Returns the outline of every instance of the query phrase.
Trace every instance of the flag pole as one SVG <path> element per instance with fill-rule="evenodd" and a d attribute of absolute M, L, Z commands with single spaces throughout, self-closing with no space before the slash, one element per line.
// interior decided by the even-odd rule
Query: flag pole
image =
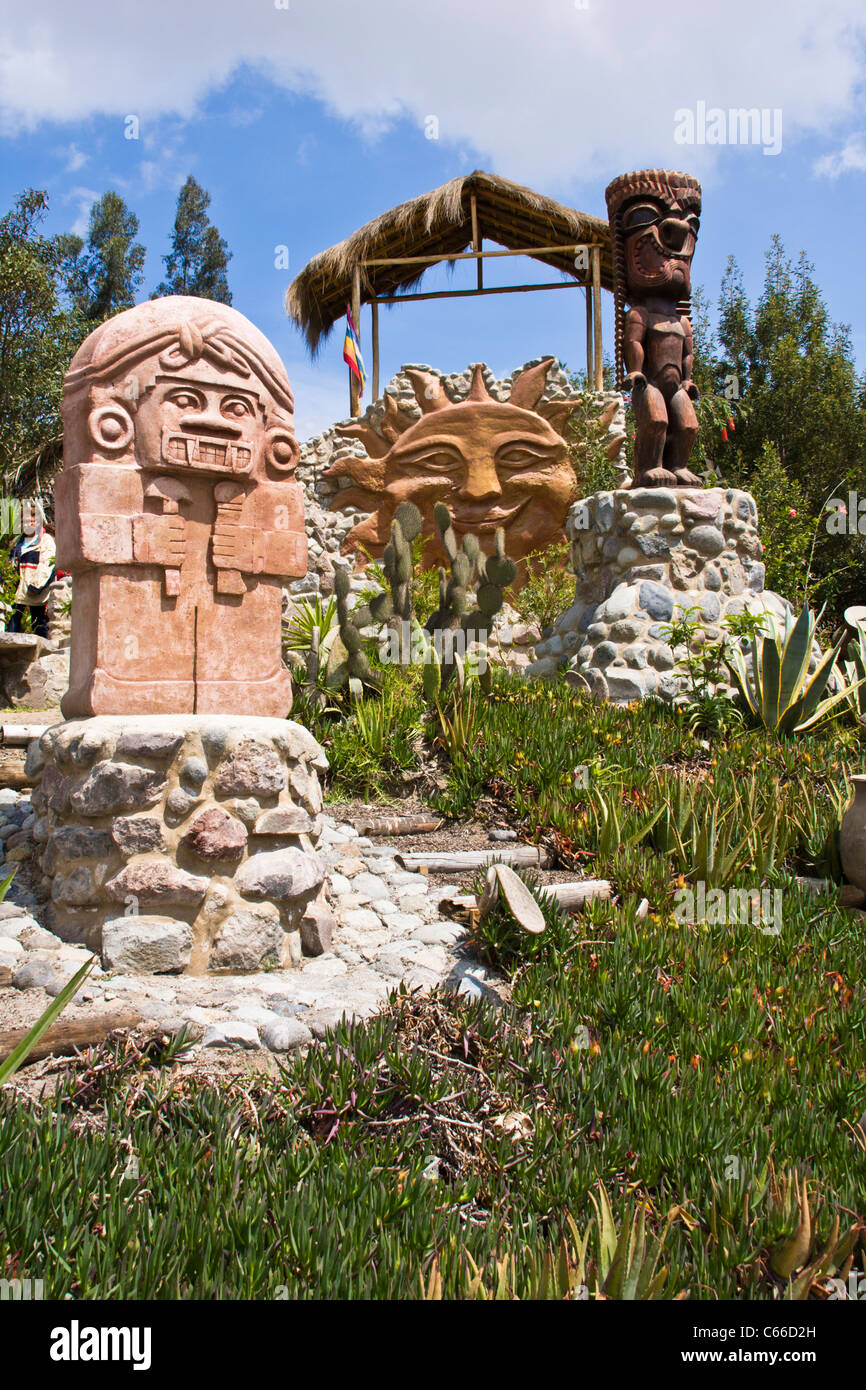
<path fill-rule="evenodd" d="M 359 346 L 361 341 L 360 328 L 360 311 L 361 299 L 360 276 L 360 264 L 354 263 L 352 277 L 352 313 Z M 350 413 L 353 418 L 361 415 L 361 382 L 349 368 L 350 394 Z"/>

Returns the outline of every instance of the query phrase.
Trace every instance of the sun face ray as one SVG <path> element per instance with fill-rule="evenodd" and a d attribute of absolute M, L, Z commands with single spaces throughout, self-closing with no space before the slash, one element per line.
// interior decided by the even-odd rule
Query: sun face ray
<path fill-rule="evenodd" d="M 535 366 L 527 368 L 518 375 L 514 382 L 510 398 L 511 403 L 531 410 L 536 409 L 545 388 L 548 372 L 550 367 L 555 359 L 548 356 Z"/>
<path fill-rule="evenodd" d="M 423 414 L 448 408 L 451 403 L 444 390 L 441 378 L 431 373 L 412 368 L 406 368 L 403 373 L 410 381 L 418 403 Z"/>
<path fill-rule="evenodd" d="M 371 458 L 382 458 L 388 453 L 388 440 L 383 438 L 369 425 L 358 423 L 359 424 L 338 425 L 334 428 L 339 435 L 358 439 L 362 444 Z"/>

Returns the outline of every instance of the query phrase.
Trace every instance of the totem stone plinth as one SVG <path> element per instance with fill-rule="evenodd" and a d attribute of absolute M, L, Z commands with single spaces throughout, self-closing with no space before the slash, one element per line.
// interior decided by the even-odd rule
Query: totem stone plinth
<path fill-rule="evenodd" d="M 305 942 L 322 943 L 325 909 L 320 897 L 325 873 L 315 849 L 320 831 L 321 791 L 317 773 L 328 766 L 321 748 L 309 732 L 292 721 L 241 716 L 166 715 L 93 718 L 52 726 L 28 749 L 27 772 L 37 783 L 31 796 L 38 818 L 33 831 L 50 927 L 65 940 L 83 942 L 102 954 L 104 966 L 124 973 L 239 972 L 300 964 Z"/>
<path fill-rule="evenodd" d="M 745 610 L 771 612 L 781 619 L 791 610 L 787 601 L 764 589 L 763 547 L 759 538 L 757 508 L 751 494 L 737 489 L 636 488 L 597 493 L 573 504 L 568 521 L 576 583 L 575 601 L 536 649 L 536 662 L 526 670 L 529 676 L 546 677 L 566 668 L 579 674 L 596 697 L 623 704 L 652 695 L 671 702 L 685 690 L 683 677 L 675 668 L 683 653 L 671 649 L 664 626 L 686 609 L 695 608 L 706 640 L 719 640 L 725 616 Z"/>
<path fill-rule="evenodd" d="M 323 900 L 324 870 L 315 850 L 322 799 L 317 773 L 328 766 L 322 749 L 307 731 L 286 719 L 291 706 L 291 679 L 281 660 L 282 581 L 306 573 L 307 551 L 291 388 L 278 354 L 256 327 L 230 306 L 180 295 L 138 305 L 97 327 L 76 353 L 64 383 L 64 463 L 56 488 L 57 562 L 73 575 L 70 683 L 61 707 L 69 722 L 51 727 L 28 751 L 28 770 L 39 782 L 33 793 L 41 893 L 54 932 L 102 952 L 103 966 L 126 973 L 241 971 L 299 964 L 305 944 L 312 955 L 326 949 L 334 923 Z"/>

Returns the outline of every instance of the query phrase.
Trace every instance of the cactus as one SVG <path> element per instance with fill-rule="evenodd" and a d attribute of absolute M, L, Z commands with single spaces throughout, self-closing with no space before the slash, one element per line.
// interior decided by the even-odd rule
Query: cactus
<path fill-rule="evenodd" d="M 392 616 L 407 624 L 411 619 L 412 613 L 411 591 L 412 569 L 412 558 L 411 543 L 420 533 L 422 521 L 421 513 L 415 505 L 406 501 L 397 507 L 392 523 L 391 538 L 383 553 L 383 568 L 391 589 L 390 600 L 383 594 L 384 603 L 374 599 L 371 608 L 374 619 L 379 622 L 389 621 Z"/>
<path fill-rule="evenodd" d="M 425 649 L 423 684 L 428 703 L 435 704 L 455 671 L 462 685 L 464 664 L 441 634 L 463 632 L 472 640 L 483 642 L 504 602 L 504 592 L 517 573 L 514 563 L 506 556 L 503 530 L 497 530 L 495 554 L 485 558 L 476 535 L 466 535 L 459 548 L 450 512 L 445 503 L 438 503 L 433 511 L 449 566 L 439 568 L 439 604 L 424 625 Z M 358 699 L 364 685 L 381 690 L 381 682 L 370 667 L 360 629 L 373 624 L 395 623 L 402 636 L 412 627 L 417 636 L 419 625 L 412 606 L 412 543 L 421 533 L 422 517 L 417 507 L 407 502 L 395 509 L 390 540 L 384 549 L 382 565 L 390 590 L 372 597 L 369 604 L 350 612 L 348 602 L 350 586 L 348 573 L 342 568 L 334 575 L 340 643 L 334 650 L 335 679 L 348 679 L 351 692 Z M 489 667 L 480 679 L 485 693 L 492 687 Z M 407 650 L 400 659 L 411 659 Z"/>
<path fill-rule="evenodd" d="M 483 641 L 490 630 L 493 619 L 503 606 L 505 590 L 515 577 L 517 567 L 505 554 L 504 533 L 501 528 L 496 531 L 496 549 L 493 556 L 485 558 L 476 535 L 466 535 L 458 551 L 450 511 L 444 503 L 438 503 L 433 511 L 442 539 L 442 544 L 450 563 L 450 577 L 440 568 L 440 605 L 427 621 L 426 628 L 430 635 L 459 629 L 477 641 Z M 455 668 L 454 658 L 440 637 L 440 645 L 443 649 L 441 684 L 443 688 Z M 470 610 L 468 590 L 476 586 L 475 607 Z M 486 691 L 490 684 L 489 679 L 482 684 Z"/>
<path fill-rule="evenodd" d="M 349 575 L 345 569 L 340 569 L 335 572 L 334 582 L 339 628 L 339 636 L 343 651 L 335 645 L 332 651 L 334 665 L 331 673 L 336 685 L 348 680 L 350 691 L 354 698 L 360 698 L 365 684 L 376 690 L 381 688 L 380 680 L 371 670 L 368 659 L 363 649 L 363 639 L 359 630 L 373 622 L 371 608 L 366 604 L 350 612 L 348 605 L 348 597 L 350 590 Z"/>

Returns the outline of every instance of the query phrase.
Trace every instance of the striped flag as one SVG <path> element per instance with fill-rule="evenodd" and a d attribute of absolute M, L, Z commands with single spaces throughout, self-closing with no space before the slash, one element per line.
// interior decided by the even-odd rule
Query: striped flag
<path fill-rule="evenodd" d="M 358 381 L 362 392 L 366 377 L 366 373 L 361 353 L 359 336 L 349 306 L 347 306 L 346 315 L 347 320 L 343 351 L 343 358 Z"/>

